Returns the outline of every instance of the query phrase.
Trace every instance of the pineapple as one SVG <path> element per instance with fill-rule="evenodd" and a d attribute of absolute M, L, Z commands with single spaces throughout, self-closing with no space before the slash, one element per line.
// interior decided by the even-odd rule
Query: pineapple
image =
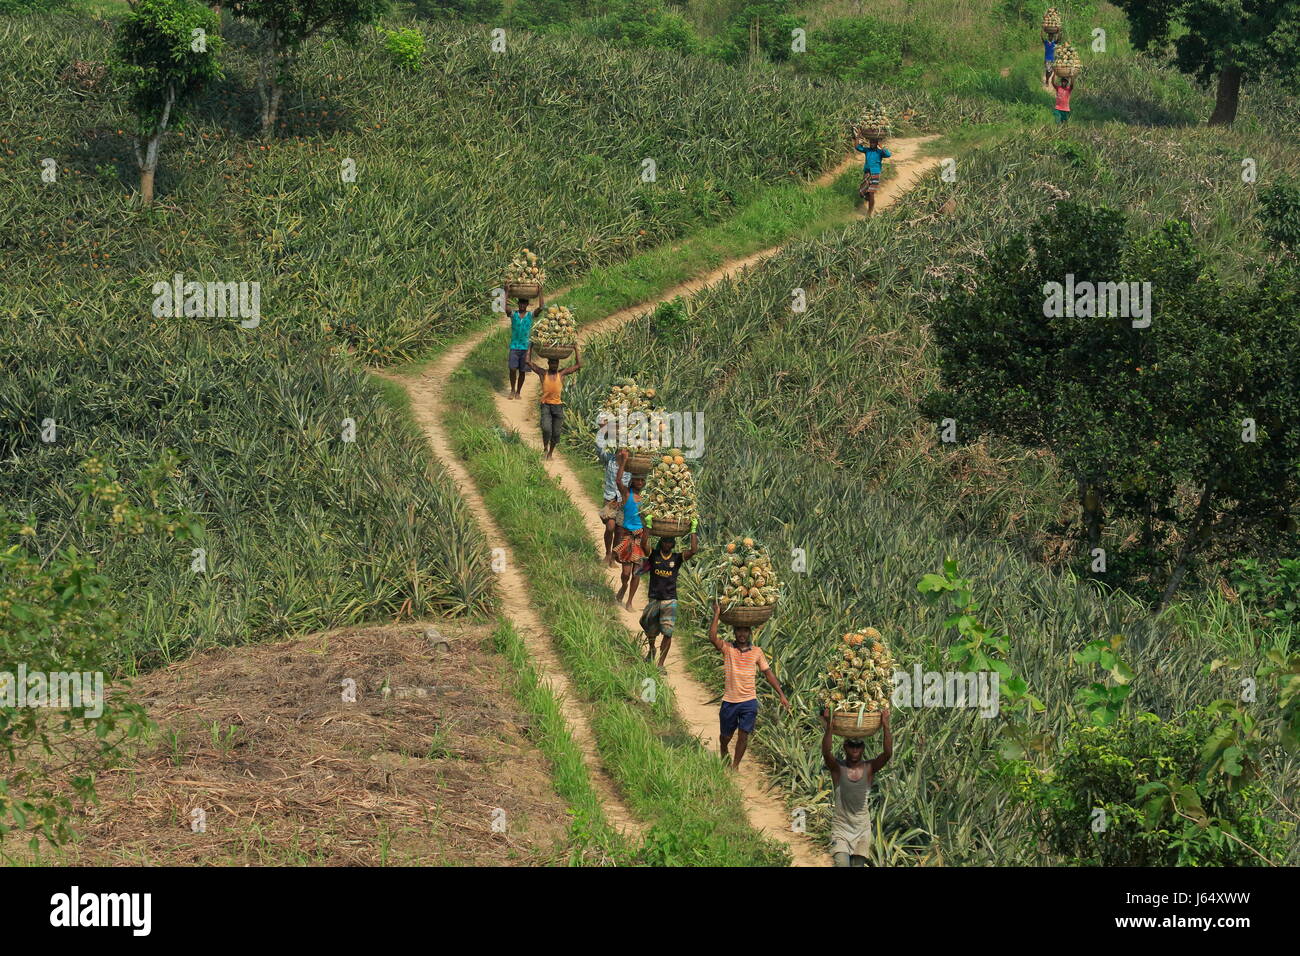
<path fill-rule="evenodd" d="M 889 117 L 883 106 L 877 101 L 871 104 L 864 110 L 856 124 L 855 129 L 861 137 L 868 139 L 883 139 L 889 134 Z"/>
<path fill-rule="evenodd" d="M 546 275 L 539 257 L 526 248 L 511 261 L 505 271 L 505 285 L 528 284 L 536 284 L 540 286 L 545 282 Z"/>
<path fill-rule="evenodd" d="M 1050 34 L 1059 32 L 1062 24 L 1061 16 L 1058 10 L 1054 7 L 1050 7 L 1044 14 L 1042 22 L 1043 30 Z"/>
<path fill-rule="evenodd" d="M 768 552 L 752 538 L 747 537 L 740 540 L 732 540 L 724 546 L 723 553 L 712 574 L 715 596 L 724 609 L 734 606 L 768 606 L 777 603 L 780 591 L 779 579 Z"/>
<path fill-rule="evenodd" d="M 844 634 L 832 653 L 826 670 L 818 675 L 821 685 L 820 695 L 822 704 L 832 712 L 876 712 L 889 705 L 893 690 L 893 673 L 897 664 L 882 641 L 876 629 L 869 627 Z"/>
<path fill-rule="evenodd" d="M 548 306 L 532 331 L 533 341 L 539 346 L 545 348 L 573 346 L 576 342 L 577 334 L 577 327 L 571 310 L 563 306 Z"/>
<path fill-rule="evenodd" d="M 679 449 L 670 449 L 668 453 L 662 456 L 650 473 L 647 480 L 646 491 L 654 504 L 649 510 L 653 517 L 658 518 L 690 521 L 698 517 L 696 494 L 694 479 Z"/>

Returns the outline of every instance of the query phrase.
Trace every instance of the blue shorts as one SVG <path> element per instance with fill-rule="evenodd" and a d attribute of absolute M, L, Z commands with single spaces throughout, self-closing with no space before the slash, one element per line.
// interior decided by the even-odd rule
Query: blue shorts
<path fill-rule="evenodd" d="M 724 701 L 721 706 L 720 713 L 720 728 L 721 736 L 728 737 L 732 735 L 737 728 L 748 734 L 753 731 L 758 711 L 758 702 L 756 698 L 746 701 L 734 703 Z"/>
<path fill-rule="evenodd" d="M 509 369 L 513 370 L 517 369 L 527 371 L 528 367 L 526 360 L 528 349 L 517 349 L 511 348 L 509 351 Z"/>

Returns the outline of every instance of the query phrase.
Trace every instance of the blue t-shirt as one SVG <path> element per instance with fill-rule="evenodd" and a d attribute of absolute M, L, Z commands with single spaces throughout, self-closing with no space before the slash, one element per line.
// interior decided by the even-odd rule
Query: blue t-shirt
<path fill-rule="evenodd" d="M 1050 40 L 1045 40 L 1044 43 L 1045 57 L 1045 61 L 1054 61 L 1055 42 Z"/>
<path fill-rule="evenodd" d="M 635 494 L 629 490 L 624 506 L 624 529 L 629 532 L 636 532 L 642 530 L 643 524 L 640 514 L 639 504 L 635 499 Z"/>
<path fill-rule="evenodd" d="M 865 154 L 864 172 L 876 175 L 880 175 L 882 171 L 882 159 L 891 157 L 892 153 L 888 149 L 880 148 L 873 148 L 858 144 L 854 149 Z"/>
<path fill-rule="evenodd" d="M 517 309 L 513 313 L 511 319 L 511 334 L 510 349 L 529 349 L 531 330 L 535 314 L 531 310 L 521 315 Z"/>

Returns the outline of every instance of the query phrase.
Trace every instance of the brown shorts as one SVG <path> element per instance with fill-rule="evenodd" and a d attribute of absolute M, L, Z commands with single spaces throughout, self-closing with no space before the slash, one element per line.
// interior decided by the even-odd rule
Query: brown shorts
<path fill-rule="evenodd" d="M 611 519 L 615 521 L 616 527 L 621 528 L 623 525 L 623 509 L 619 500 L 617 498 L 604 501 L 604 506 L 597 512 L 602 521 L 607 521 Z"/>

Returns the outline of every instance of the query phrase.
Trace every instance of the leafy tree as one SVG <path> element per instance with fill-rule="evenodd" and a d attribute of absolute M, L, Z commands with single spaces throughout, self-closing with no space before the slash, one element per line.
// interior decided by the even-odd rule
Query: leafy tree
<path fill-rule="evenodd" d="M 1114 0 L 1128 17 L 1133 44 L 1142 51 L 1164 49 L 1172 35 L 1177 68 L 1206 87 L 1216 84 L 1216 101 L 1209 125 L 1231 125 L 1236 118 L 1241 84 L 1273 77 L 1291 84 L 1300 83 L 1300 60 L 1294 54 L 1300 42 L 1300 4 L 1290 0 Z"/>
<path fill-rule="evenodd" d="M 939 303 L 932 329 L 940 354 L 942 388 L 922 402 L 923 412 L 937 419 L 955 418 L 960 442 L 995 433 L 1027 447 L 1048 447 L 1076 486 L 1089 551 L 1099 546 L 1107 514 L 1141 524 L 1140 550 L 1154 554 L 1162 543 L 1176 544 L 1160 606 L 1173 596 L 1193 558 L 1216 536 L 1258 537 L 1272 546 L 1300 496 L 1300 382 L 1293 372 L 1300 360 L 1300 303 L 1293 272 L 1279 266 L 1266 269 L 1254 284 L 1226 287 L 1213 277 L 1193 248 L 1187 226 L 1173 222 L 1148 235 L 1130 237 L 1116 212 L 1062 202 L 1026 235 L 1015 236 L 991 255 L 978 286 L 954 291 Z M 1103 283 L 1150 282 L 1150 327 L 1133 328 L 1134 315 L 1051 314 L 1052 283 L 1067 287 L 1072 280 L 1076 289 L 1104 290 Z M 1194 504 L 1178 493 L 1191 490 Z"/>
<path fill-rule="evenodd" d="M 1260 207 L 1258 213 L 1266 236 L 1292 254 L 1300 254 L 1300 187 L 1290 181 L 1281 181 L 1262 188 L 1259 194 Z"/>
<path fill-rule="evenodd" d="M 1256 782 L 1239 782 L 1226 773 L 1205 773 L 1204 750 L 1213 749 L 1223 730 L 1212 707 L 1187 714 L 1182 723 L 1168 722 L 1149 712 L 1103 724 L 1073 724 L 1045 770 L 1027 761 L 1004 763 L 1017 797 L 1038 810 L 1038 826 L 1049 847 L 1076 865 L 1123 866 L 1221 866 L 1264 865 L 1283 860 L 1290 826 L 1270 817 L 1272 799 L 1265 787 Z"/>
<path fill-rule="evenodd" d="M 216 34 L 218 22 L 211 9 L 188 0 L 139 0 L 121 23 L 114 50 L 114 70 L 128 88 L 131 107 L 137 118 L 135 153 L 140 173 L 140 192 L 146 206 L 153 201 L 155 176 L 162 139 L 169 128 L 183 126 L 183 107 L 201 88 L 221 75 L 218 57 L 224 41 Z"/>
<path fill-rule="evenodd" d="M 690 25 L 680 14 L 666 10 L 663 6 L 643 0 L 619 0 L 600 16 L 585 22 L 582 26 L 583 31 L 598 38 L 622 47 L 670 49 L 686 54 L 696 52 L 702 45 Z"/>
<path fill-rule="evenodd" d="M 796 68 L 803 72 L 857 79 L 875 79 L 895 74 L 902 66 L 907 28 L 865 17 L 834 19 L 809 34 L 807 52 L 795 60 Z"/>
<path fill-rule="evenodd" d="M 234 0 L 232 8 L 236 15 L 254 22 L 262 33 L 257 86 L 261 105 L 260 120 L 263 134 L 273 132 L 284 87 L 291 79 L 294 62 L 306 41 L 317 36 L 332 36 L 352 45 L 358 41 L 363 27 L 376 24 L 389 7 L 389 0 Z"/>
<path fill-rule="evenodd" d="M 804 26 L 804 19 L 794 14 L 791 0 L 759 0 L 748 4 L 731 15 L 725 26 L 709 46 L 711 55 L 728 63 L 739 63 L 749 55 L 761 53 L 774 62 L 783 62 L 791 57 L 792 29 Z"/>
<path fill-rule="evenodd" d="M 60 845 L 72 836 L 70 821 L 76 802 L 94 800 L 94 772 L 117 758 L 123 741 L 139 736 L 149 724 L 144 710 L 119 691 L 105 694 L 102 700 L 57 701 L 32 697 L 38 673 L 53 687 L 55 674 L 103 674 L 108 649 L 127 638 L 128 626 L 116 610 L 122 598 L 101 570 L 95 557 L 69 544 L 42 554 L 36 523 L 0 511 L 0 657 L 7 669 L 0 677 L 0 759 L 7 763 L 0 775 L 0 837 L 14 831 L 30 834 L 30 847 L 38 850 L 41 838 Z M 141 475 L 136 497 L 148 498 L 148 504 L 135 505 L 112 469 L 93 458 L 83 464 L 83 476 L 73 490 L 78 495 L 85 528 L 105 526 L 107 538 L 151 533 L 181 541 L 198 537 L 203 531 L 191 514 L 167 507 L 168 482 L 175 473 L 175 459 L 167 455 Z"/>

